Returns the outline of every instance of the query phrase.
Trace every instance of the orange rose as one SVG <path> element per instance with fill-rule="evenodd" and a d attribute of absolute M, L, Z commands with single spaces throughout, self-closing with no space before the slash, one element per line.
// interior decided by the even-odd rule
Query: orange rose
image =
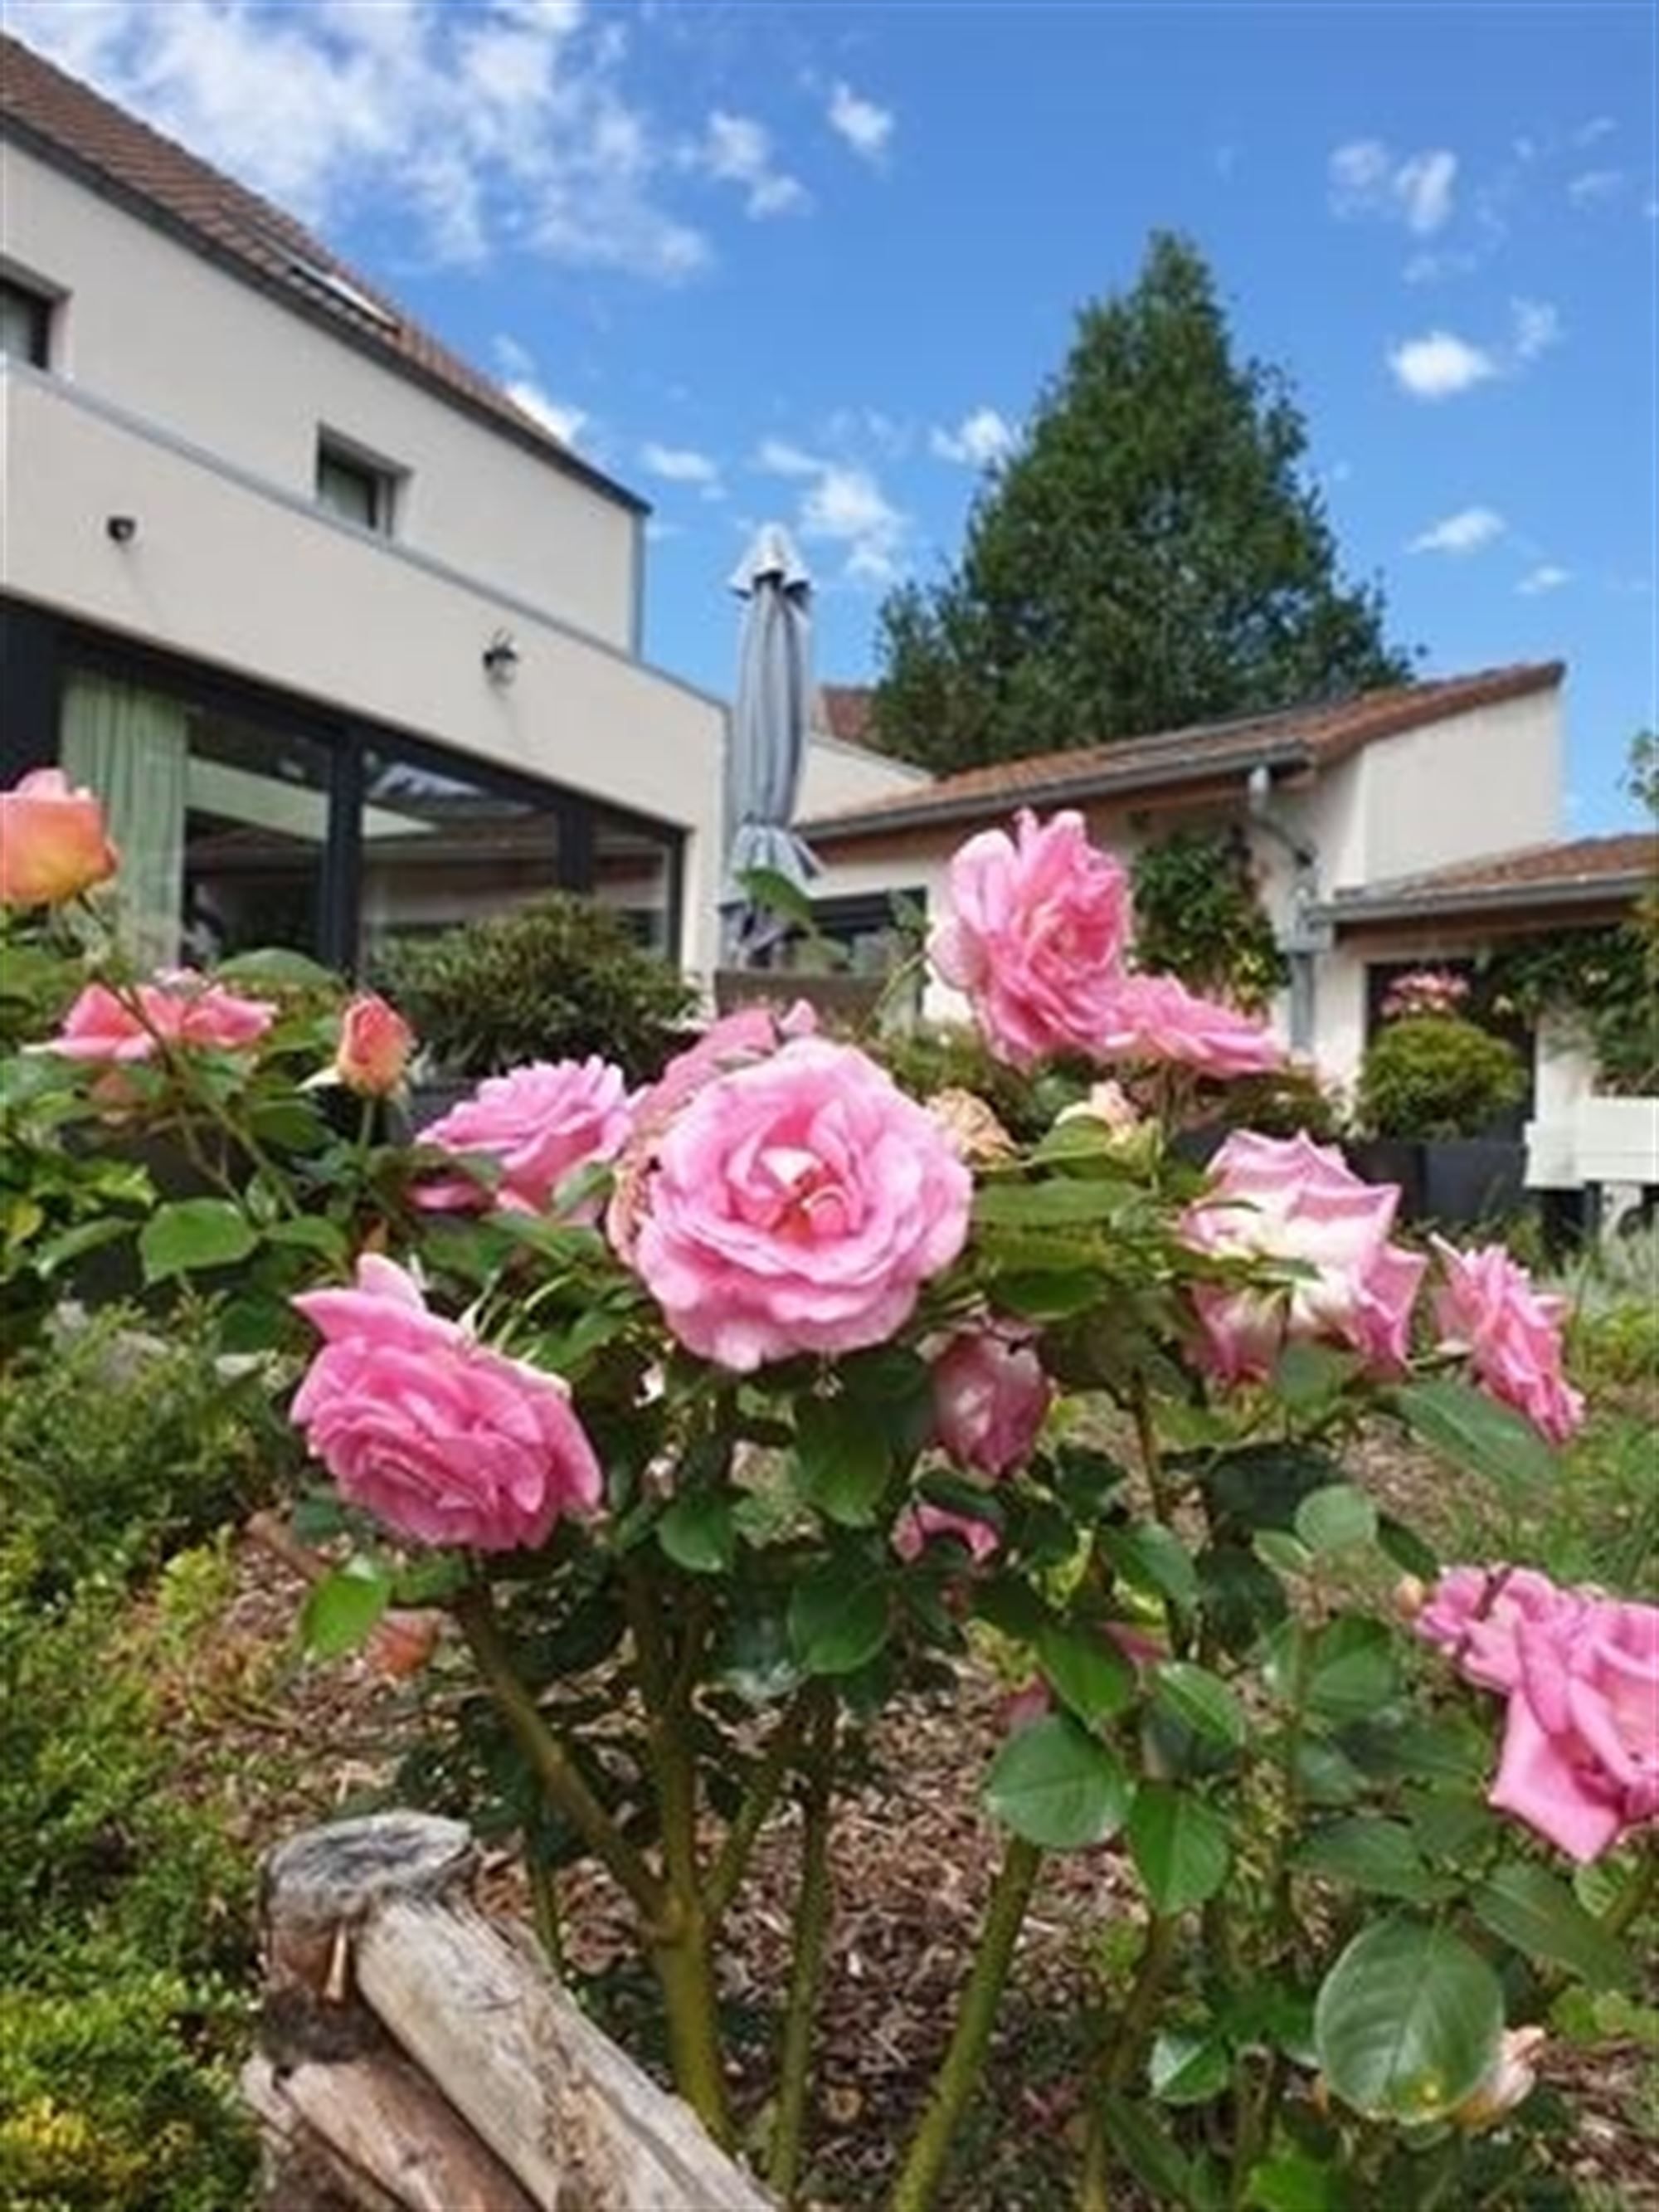
<path fill-rule="evenodd" d="M 386 1001 L 376 994 L 366 992 L 353 998 L 343 1012 L 334 1070 L 343 1085 L 365 1097 L 384 1097 L 395 1090 L 403 1079 L 415 1041 L 408 1023 Z"/>
<path fill-rule="evenodd" d="M 60 903 L 113 875 L 119 856 L 106 836 L 101 804 L 91 791 L 71 789 L 61 770 L 50 768 L 27 774 L 13 789 L 0 793 L 0 904 L 27 906 Z"/>

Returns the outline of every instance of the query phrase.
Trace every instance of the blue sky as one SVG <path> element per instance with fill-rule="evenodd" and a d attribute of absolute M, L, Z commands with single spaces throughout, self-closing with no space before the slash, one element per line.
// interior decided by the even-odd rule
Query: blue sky
<path fill-rule="evenodd" d="M 1062 361 L 1078 304 L 1131 279 L 1152 227 L 1186 229 L 1213 262 L 1241 344 L 1291 372 L 1348 572 L 1383 580 L 1394 630 L 1438 672 L 1559 655 L 1571 663 L 1568 826 L 1601 830 L 1634 818 L 1616 787 L 1629 732 L 1659 720 L 1656 571 L 1659 567 L 1658 12 L 1649 0 L 1116 3 L 1116 0 L 6 0 L 7 25 L 295 211 L 655 505 L 647 602 L 651 657 L 718 690 L 730 689 L 735 612 L 724 582 L 756 522 L 787 520 L 819 582 L 818 672 L 853 681 L 869 675 L 881 593 L 952 558 L 982 467 L 1008 451 L 1039 388 Z"/>

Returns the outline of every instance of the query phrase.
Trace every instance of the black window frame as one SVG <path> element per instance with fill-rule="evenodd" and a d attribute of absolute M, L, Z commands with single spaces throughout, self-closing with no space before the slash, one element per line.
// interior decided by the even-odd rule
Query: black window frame
<path fill-rule="evenodd" d="M 313 469 L 313 495 L 319 507 L 335 519 L 380 538 L 392 538 L 396 533 L 403 487 L 408 472 L 365 450 L 324 427 L 319 430 Z M 369 519 L 366 521 L 334 503 L 324 492 L 325 471 L 331 469 L 356 479 L 369 492 Z"/>
<path fill-rule="evenodd" d="M 26 360 L 28 366 L 47 371 L 52 364 L 53 321 L 61 295 L 55 295 L 9 271 L 0 270 L 0 297 L 21 302 L 30 319 L 30 341 Z"/>
<path fill-rule="evenodd" d="M 682 828 L 563 784 L 521 772 L 380 720 L 106 632 L 7 595 L 0 595 L 0 684 L 9 710 L 0 720 L 0 786 L 56 761 L 66 677 L 82 669 L 151 687 L 201 707 L 318 743 L 330 754 L 328 830 L 324 848 L 318 960 L 350 977 L 359 975 L 360 891 L 366 758 L 372 753 L 393 755 L 416 768 L 470 781 L 477 789 L 530 806 L 555 819 L 548 887 L 590 896 L 593 889 L 593 822 L 601 813 L 667 844 L 669 908 L 663 957 L 678 969 L 684 954 L 685 831 Z"/>

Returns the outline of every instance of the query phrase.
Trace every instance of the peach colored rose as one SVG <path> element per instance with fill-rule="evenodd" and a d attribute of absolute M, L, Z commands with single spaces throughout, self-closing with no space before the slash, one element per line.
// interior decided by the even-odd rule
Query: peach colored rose
<path fill-rule="evenodd" d="M 88 985 L 70 1006 L 58 1035 L 39 1048 L 85 1061 L 112 1064 L 147 1060 L 161 1046 L 233 1052 L 256 1043 L 276 1020 L 277 1008 L 269 1001 L 240 997 L 191 971 L 179 969 L 119 995 L 103 984 Z"/>
<path fill-rule="evenodd" d="M 1194 1250 L 1218 1256 L 1296 1262 L 1310 1272 L 1270 1291 L 1200 1285 L 1193 1294 L 1204 1334 L 1204 1359 L 1224 1381 L 1266 1379 L 1288 1340 L 1322 1340 L 1352 1348 L 1376 1369 L 1395 1370 L 1407 1357 L 1411 1311 L 1427 1261 L 1388 1241 L 1400 1197 L 1396 1188 L 1370 1185 L 1352 1173 L 1338 1150 L 1317 1145 L 1304 1132 L 1285 1140 L 1238 1130 L 1228 1137 L 1213 1158 L 1209 1191 L 1182 1216 L 1182 1236 Z"/>
<path fill-rule="evenodd" d="M 0 904 L 27 906 L 61 903 L 114 875 L 119 855 L 107 837 L 101 803 L 89 790 L 71 788 L 61 769 L 46 768 L 24 775 L 12 789 L 0 793 Z"/>
<path fill-rule="evenodd" d="M 630 1260 L 661 1305 L 672 1331 L 694 1352 L 740 1372 L 802 1352 L 836 1354 L 883 1342 L 909 1318 L 922 1283 L 956 1259 L 967 1237 L 971 1177 L 925 1110 L 901 1093 L 881 1069 L 854 1048 L 807 1037 L 789 1042 L 769 1059 L 708 1081 L 666 1129 L 645 1187 Z"/>
<path fill-rule="evenodd" d="M 1028 1459 L 1035 1446 L 1052 1399 L 1052 1388 L 1033 1349 L 991 1328 L 954 1336 L 934 1360 L 932 1368 L 935 1441 L 958 1464 L 997 1477 Z"/>
<path fill-rule="evenodd" d="M 1262 1025 L 1227 1006 L 1196 996 L 1172 975 L 1125 975 L 1115 990 L 1103 1030 L 1094 1048 L 1095 1057 L 1178 1064 L 1217 1080 L 1277 1069 L 1285 1061 L 1283 1048 Z"/>
<path fill-rule="evenodd" d="M 1492 2126 L 1506 2118 L 1530 2095 L 1537 2084 L 1537 2060 L 1548 2039 L 1544 2027 L 1534 2025 L 1504 2030 L 1497 2055 L 1481 2082 L 1449 2116 L 1453 2124 L 1473 2133 Z"/>
<path fill-rule="evenodd" d="M 488 1203 L 522 1213 L 550 1211 L 560 1186 L 581 1168 L 612 1162 L 622 1152 L 632 1123 L 623 1073 L 613 1065 L 592 1056 L 585 1061 L 536 1062 L 483 1082 L 471 1097 L 419 1133 L 419 1143 L 457 1155 L 480 1155 L 499 1163 L 501 1178 L 493 1193 L 461 1176 L 422 1184 L 414 1195 L 422 1206 L 438 1210 Z M 574 1206 L 568 1218 L 581 1221 L 597 1220 L 601 1203 L 595 1198 Z"/>
<path fill-rule="evenodd" d="M 352 998 L 343 1011 L 333 1070 L 344 1086 L 364 1097 L 383 1097 L 396 1091 L 403 1081 L 414 1043 L 413 1033 L 404 1018 L 383 999 L 372 993 L 360 993 Z"/>
<path fill-rule="evenodd" d="M 600 1504 L 604 1488 L 598 1462 L 561 1380 L 480 1346 L 459 1325 L 430 1313 L 414 1279 L 393 1261 L 371 1253 L 359 1259 L 354 1287 L 309 1292 L 293 1301 L 325 1339 L 294 1399 L 292 1415 L 349 1501 L 371 1513 L 393 1532 L 421 1543 L 496 1551 L 541 1546 L 561 1516 L 588 1514 Z"/>
<path fill-rule="evenodd" d="M 1500 1244 L 1464 1253 L 1437 1237 L 1431 1240 L 1443 1273 L 1433 1305 L 1443 1350 L 1468 1356 L 1476 1382 L 1488 1395 L 1521 1411 L 1550 1441 L 1565 1443 L 1582 1425 L 1585 1401 L 1564 1377 L 1561 1324 L 1566 1301 L 1536 1291 L 1529 1275 Z"/>
<path fill-rule="evenodd" d="M 1082 816 L 1061 811 L 1042 824 L 1026 810 L 1018 815 L 1013 836 L 997 830 L 971 837 L 954 855 L 948 872 L 951 916 L 932 933 L 930 957 L 943 980 L 967 994 L 985 1041 L 998 1057 L 1021 1067 L 1052 1054 L 1097 1054 L 1120 982 L 1131 921 L 1127 878 L 1117 861 L 1090 843 Z"/>
<path fill-rule="evenodd" d="M 1116 1079 L 1106 1079 L 1093 1085 L 1085 1098 L 1062 1109 L 1056 1117 L 1057 1126 L 1083 1121 L 1097 1121 L 1115 1134 L 1131 1132 L 1142 1125 L 1145 1117 Z"/>
<path fill-rule="evenodd" d="M 954 1512 L 924 1502 L 906 1507 L 895 1523 L 891 1539 L 894 1550 L 907 1563 L 913 1562 L 936 1537 L 949 1536 L 965 1547 L 975 1565 L 998 1550 L 1000 1540 L 997 1530 L 986 1520 Z"/>

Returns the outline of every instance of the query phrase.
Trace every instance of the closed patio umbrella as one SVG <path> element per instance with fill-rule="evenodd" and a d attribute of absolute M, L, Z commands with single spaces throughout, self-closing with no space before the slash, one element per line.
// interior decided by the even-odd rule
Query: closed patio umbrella
<path fill-rule="evenodd" d="M 775 918 L 757 908 L 747 896 L 741 878 L 750 871 L 768 870 L 805 890 L 818 864 L 792 827 L 807 748 L 811 690 L 810 611 L 811 580 L 787 533 L 776 524 L 762 526 L 730 581 L 745 600 L 725 777 L 725 878 L 722 892 L 726 957 L 735 966 L 757 964 L 784 932 Z"/>

